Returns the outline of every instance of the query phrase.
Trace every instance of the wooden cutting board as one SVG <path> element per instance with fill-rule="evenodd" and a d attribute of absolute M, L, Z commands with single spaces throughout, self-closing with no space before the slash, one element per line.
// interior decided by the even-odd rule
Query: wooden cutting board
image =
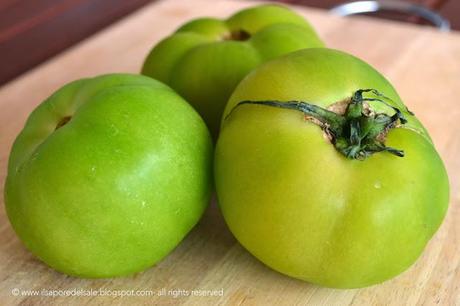
<path fill-rule="evenodd" d="M 415 112 L 430 132 L 448 170 L 451 184 L 451 203 L 446 220 L 415 265 L 398 277 L 380 285 L 358 290 L 337 290 L 322 288 L 286 277 L 269 269 L 254 258 L 237 243 L 228 230 L 216 206 L 212 205 L 202 220 L 173 253 L 156 266 L 133 277 L 102 280 L 83 280 L 59 274 L 38 261 L 20 243 L 8 222 L 3 207 L 0 211 L 0 304 L 35 304 L 52 305 L 113 303 L 118 304 L 177 304 L 198 305 L 215 304 L 238 305 L 432 305 L 460 305 L 460 60 L 460 36 L 456 33 L 439 33 L 434 29 L 363 18 L 338 18 L 316 10 L 296 8 L 311 21 L 328 46 L 347 51 L 369 62 L 389 78 L 411 110 Z M 186 20 L 203 15 L 222 17 L 256 2 L 216 1 L 207 0 L 191 1 L 167 0 L 154 3 L 64 53 L 18 79 L 0 88 L 0 187 L 4 185 L 9 150 L 13 141 L 31 110 L 45 98 L 62 85 L 74 79 L 110 72 L 138 72 L 143 59 L 151 46 Z M 63 297 L 27 296 L 25 290 L 43 290 L 71 290 L 70 293 L 85 290 L 98 291 L 98 296 Z M 217 290 L 217 296 L 210 297 L 191 296 L 191 290 Z M 119 297 L 113 296 L 131 293 L 111 290 L 134 290 L 134 294 L 154 294 L 153 296 Z"/>

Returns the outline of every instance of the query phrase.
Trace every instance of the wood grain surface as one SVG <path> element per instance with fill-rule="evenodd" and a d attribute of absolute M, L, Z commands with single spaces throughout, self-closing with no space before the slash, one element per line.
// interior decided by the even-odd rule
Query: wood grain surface
<path fill-rule="evenodd" d="M 6 82 L 74 44 L 133 11 L 153 0 L 57 0 L 0 0 L 0 85 Z"/>
<path fill-rule="evenodd" d="M 451 184 L 451 199 L 447 218 L 416 264 L 403 274 L 380 285 L 357 290 L 336 290 L 319 287 L 286 277 L 264 266 L 241 247 L 230 234 L 215 204 L 211 205 L 200 223 L 170 255 L 155 267 L 131 277 L 100 280 L 83 280 L 59 274 L 38 261 L 23 247 L 8 222 L 3 206 L 0 210 L 0 304 L 46 305 L 114 304 L 255 305 L 460 305 L 460 106 L 460 36 L 456 34 L 442 34 L 432 29 L 362 18 L 341 19 L 318 11 L 297 9 L 309 19 L 329 46 L 347 51 L 366 60 L 387 76 L 396 87 L 403 99 L 427 127 L 447 167 Z M 247 2 L 202 0 L 194 1 L 165 0 L 150 5 L 16 80 L 0 88 L 0 185 L 3 189 L 9 151 L 13 141 L 31 110 L 60 86 L 74 79 L 110 72 L 137 72 L 150 46 L 188 19 L 202 15 L 223 16 L 252 4 Z M 100 290 L 104 295 L 63 297 L 27 296 L 26 290 L 43 290 Z M 206 297 L 171 295 L 173 289 L 186 290 L 221 290 L 222 296 Z M 117 297 L 112 295 L 124 293 L 109 290 L 141 290 L 136 294 L 148 294 L 149 289 L 154 296 Z M 158 291 L 164 288 L 166 295 L 158 296 Z"/>

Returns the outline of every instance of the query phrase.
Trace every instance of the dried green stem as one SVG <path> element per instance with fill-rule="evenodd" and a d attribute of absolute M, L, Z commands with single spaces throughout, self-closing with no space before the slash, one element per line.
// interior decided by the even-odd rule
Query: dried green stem
<path fill-rule="evenodd" d="M 392 100 L 381 93 L 374 89 L 360 89 L 354 92 L 344 114 L 339 114 L 316 105 L 301 101 L 242 101 L 235 106 L 235 108 L 245 104 L 252 104 L 269 106 L 295 110 L 303 113 L 307 116 L 315 119 L 320 122 L 322 127 L 330 137 L 333 144 L 337 150 L 348 158 L 362 160 L 374 153 L 379 152 L 386 151 L 397 156 L 404 157 L 404 151 L 385 146 L 384 139 L 387 132 L 398 124 L 405 124 L 407 121 L 400 110 L 386 102 Z M 364 102 L 380 102 L 393 109 L 394 114 L 390 116 L 384 113 L 375 114 L 369 111 L 365 111 Z M 370 93 L 375 97 L 364 97 L 363 93 Z"/>

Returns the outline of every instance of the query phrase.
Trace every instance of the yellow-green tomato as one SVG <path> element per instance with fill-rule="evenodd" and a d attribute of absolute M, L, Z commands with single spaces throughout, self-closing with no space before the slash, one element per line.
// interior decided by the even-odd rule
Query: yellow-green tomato
<path fill-rule="evenodd" d="M 213 18 L 201 18 L 190 21 L 179 28 L 175 33 L 158 43 L 151 51 L 145 61 L 141 73 L 155 78 L 169 85 L 190 102 L 204 119 L 213 135 L 217 137 L 221 116 L 228 98 L 238 83 L 249 71 L 268 59 L 297 50 L 310 47 L 322 47 L 322 43 L 309 23 L 299 15 L 285 7 L 274 5 L 262 5 L 243 10 L 224 20 Z"/>
<path fill-rule="evenodd" d="M 136 273 L 153 265 L 171 252 L 198 221 L 207 205 L 211 189 L 212 159 L 212 141 L 205 124 L 192 107 L 166 85 L 145 76 L 122 74 L 113 74 L 75 81 L 58 90 L 33 111 L 15 142 L 10 155 L 5 190 L 5 203 L 9 219 L 19 237 L 30 251 L 51 267 L 63 273 L 83 277 L 111 277 Z"/>
<path fill-rule="evenodd" d="M 225 112 L 215 154 L 215 178 L 219 203 L 229 228 L 244 247 L 268 266 L 284 274 L 323 286 L 341 288 L 357 288 L 379 283 L 398 275 L 414 263 L 442 222 L 448 203 L 448 180 L 444 166 L 428 134 L 416 117 L 409 112 L 390 83 L 368 64 L 346 53 L 328 49 L 307 49 L 290 54 L 268 62 L 251 72 L 238 86 L 230 99 Z"/>

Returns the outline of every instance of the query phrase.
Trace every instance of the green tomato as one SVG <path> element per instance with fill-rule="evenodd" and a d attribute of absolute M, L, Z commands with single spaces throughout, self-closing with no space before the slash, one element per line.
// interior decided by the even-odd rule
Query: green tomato
<path fill-rule="evenodd" d="M 274 5 L 262 5 L 240 11 L 226 20 L 211 18 L 201 18 L 190 21 L 181 27 L 172 35 L 163 40 L 153 48 L 144 63 L 141 73 L 155 78 L 169 85 L 191 103 L 204 119 L 214 137 L 217 137 L 221 116 L 226 103 L 232 92 L 241 79 L 251 70 L 263 62 L 283 54 L 309 47 L 323 47 L 322 43 L 308 22 L 299 15 L 285 7 Z"/>
<path fill-rule="evenodd" d="M 397 275 L 413 264 L 442 222 L 447 209 L 449 189 L 445 168 L 426 131 L 416 117 L 409 112 L 390 83 L 372 67 L 353 56 L 331 49 L 307 49 L 284 56 L 266 63 L 249 74 L 237 87 L 226 108 L 215 155 L 215 176 L 218 199 L 227 224 L 240 243 L 256 257 L 273 269 L 290 276 L 324 286 L 340 288 L 357 288 L 379 283 Z M 356 106 L 363 106 L 358 112 L 352 112 Z M 375 89 L 365 93 L 359 89 Z M 389 124 L 380 127 L 381 121 Z"/>
<path fill-rule="evenodd" d="M 205 124 L 193 108 L 167 86 L 148 77 L 122 74 L 116 74 L 75 81 L 61 88 L 33 111 L 15 142 L 10 155 L 5 191 L 6 210 L 11 223 L 19 237 L 30 251 L 51 267 L 66 274 L 83 277 L 108 277 L 132 274 L 152 266 L 172 251 L 198 221 L 208 203 L 212 171 L 212 141 Z"/>

